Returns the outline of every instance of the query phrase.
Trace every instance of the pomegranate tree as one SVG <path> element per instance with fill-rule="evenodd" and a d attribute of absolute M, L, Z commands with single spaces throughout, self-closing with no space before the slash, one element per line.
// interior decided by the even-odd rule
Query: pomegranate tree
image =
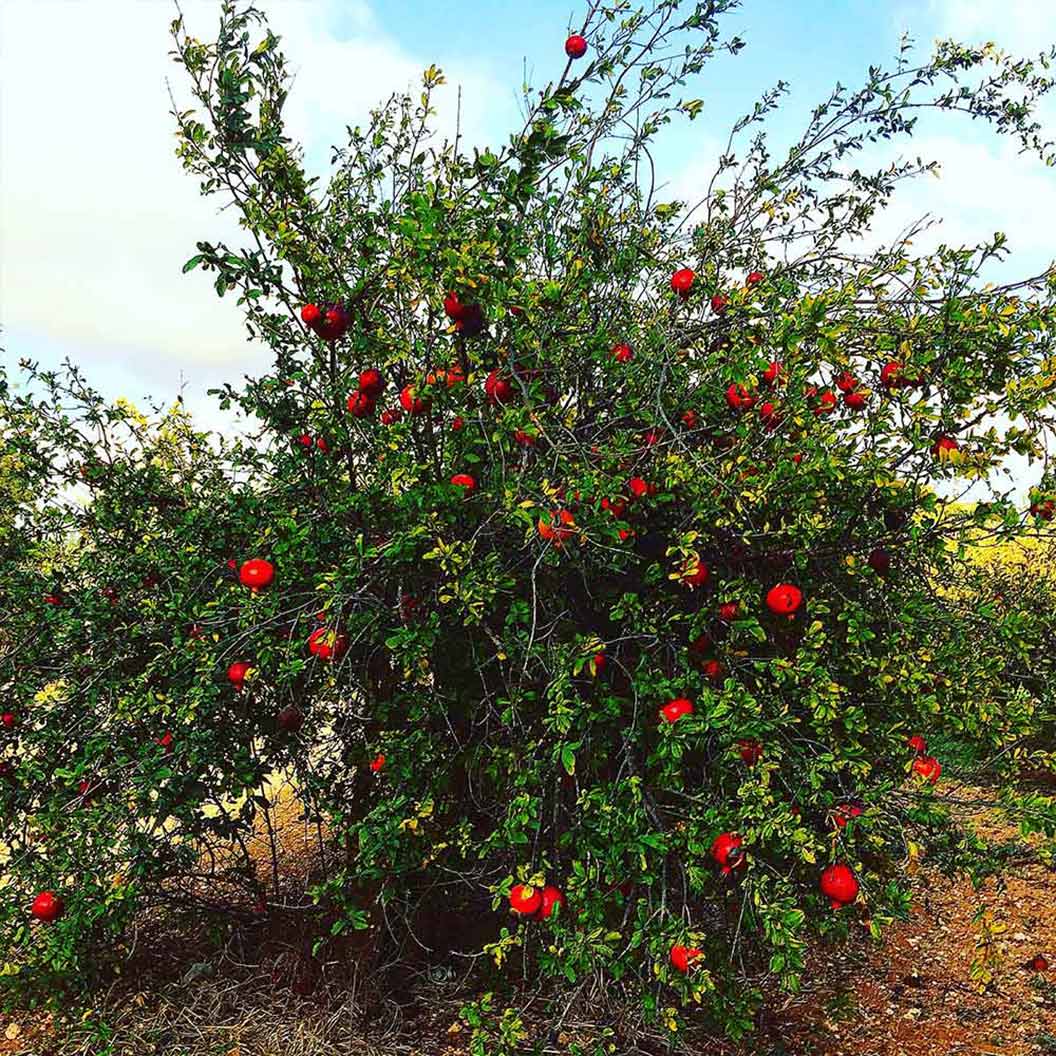
<path fill-rule="evenodd" d="M 597 8 L 548 60 L 553 77 L 526 97 L 527 122 L 493 150 L 440 141 L 430 131 L 441 71 L 426 70 L 421 91 L 386 103 L 336 149 L 328 194 L 316 189 L 281 121 L 290 76 L 259 11 L 226 6 L 217 43 L 201 44 L 176 19 L 172 36 L 192 97 L 175 115 L 185 169 L 245 219 L 249 248 L 202 241 L 186 269 L 212 272 L 218 292 L 237 291 L 250 335 L 273 353 L 269 370 L 216 394 L 253 423 L 252 434 L 219 443 L 176 412 L 148 416 L 98 397 L 76 370 L 0 387 L 4 695 L 0 740 L 0 842 L 11 850 L 0 935 L 24 987 L 54 971 L 104 971 L 139 909 L 160 904 L 222 851 L 246 910 L 269 904 L 244 837 L 271 819 L 267 775 L 281 769 L 317 826 L 324 861 L 310 899 L 335 934 L 373 926 L 378 963 L 424 957 L 411 937 L 422 906 L 488 927 L 481 948 L 509 975 L 618 982 L 651 1015 L 708 1015 L 738 1033 L 763 980 L 795 988 L 810 935 L 879 932 L 910 904 L 902 860 L 934 837 L 964 865 L 972 852 L 942 802 L 965 774 L 1001 773 L 1003 806 L 1042 833 L 1056 831 L 1052 800 L 1016 788 L 1018 768 L 1053 766 L 1045 741 L 1052 651 L 1038 599 L 993 587 L 970 558 L 979 541 L 1011 543 L 1046 530 L 1056 486 L 1038 465 L 1053 418 L 1054 276 L 989 284 L 984 270 L 1004 244 L 921 253 L 907 239 L 865 253 L 861 235 L 921 165 L 896 160 L 868 173 L 860 148 L 892 140 L 897 158 L 921 111 L 955 120 L 964 110 L 1051 161 L 1033 112 L 1052 85 L 1039 67 L 954 43 L 832 95 L 783 157 L 753 138 L 782 94 L 774 90 L 738 129 L 703 201 L 663 201 L 642 181 L 648 148 L 666 125 L 701 113 L 687 87 L 716 53 L 740 51 L 722 16 L 732 3 L 654 2 L 633 17 Z M 1012 455 L 1028 461 L 1030 500 L 1005 486 Z"/>

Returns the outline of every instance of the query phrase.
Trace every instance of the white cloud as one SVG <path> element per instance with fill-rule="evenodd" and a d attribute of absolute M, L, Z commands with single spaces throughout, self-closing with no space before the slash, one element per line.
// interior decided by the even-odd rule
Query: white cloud
<path fill-rule="evenodd" d="M 983 39 L 992 40 L 1004 49 L 1029 55 L 1056 43 L 1056 5 L 1049 0 L 929 0 L 927 12 L 936 25 L 938 35 L 977 43 Z M 919 23 L 919 8 L 908 8 L 902 17 L 906 24 Z"/>
<path fill-rule="evenodd" d="M 912 155 L 941 162 L 939 177 L 923 176 L 903 185 L 886 214 L 875 225 L 874 234 L 890 240 L 912 221 L 927 214 L 939 221 L 913 246 L 919 252 L 931 251 L 941 242 L 951 245 L 974 245 L 989 239 L 997 230 L 1007 234 L 1011 256 L 1001 270 L 1022 277 L 1042 272 L 1056 254 L 1049 225 L 1038 220 L 1056 214 L 1056 180 L 1052 171 L 1034 156 L 1019 154 L 1015 142 L 994 140 L 970 141 L 947 135 L 935 135 L 913 140 Z"/>
<path fill-rule="evenodd" d="M 199 199 L 196 182 L 183 174 L 173 154 L 175 146 L 164 83 L 169 5 L 113 3 L 101 19 L 99 6 L 39 1 L 30 4 L 9 3 L 0 8 L 4 89 L 0 103 L 0 148 L 4 161 L 0 216 L 5 235 L 0 294 L 5 325 L 126 355 L 133 349 L 190 364 L 244 357 L 242 327 L 231 306 L 220 303 L 204 278 L 181 279 L 180 266 L 194 251 L 195 239 L 238 233 L 232 217 L 216 218 L 216 207 Z M 32 42 L 48 39 L 46 62 Z"/>
<path fill-rule="evenodd" d="M 198 239 L 249 245 L 232 208 L 220 213 L 221 197 L 201 198 L 196 177 L 184 172 L 176 156 L 166 77 L 182 109 L 192 106 L 183 70 L 170 59 L 169 25 L 176 8 L 165 1 L 109 0 L 105 5 L 57 0 L 0 0 L 0 155 L 3 159 L 0 212 L 5 244 L 0 265 L 0 316 L 7 331 L 39 336 L 42 348 L 62 344 L 89 370 L 119 363 L 115 377 L 134 375 L 161 398 L 174 394 L 181 376 L 218 378 L 256 371 L 267 359 L 266 349 L 249 347 L 236 297 L 217 298 L 207 273 L 180 274 Z M 325 175 L 331 144 L 343 140 L 345 126 L 365 119 L 369 107 L 416 81 L 427 62 L 409 55 L 378 29 L 364 0 L 288 0 L 266 6 L 296 80 L 287 105 L 289 133 L 307 144 L 314 174 Z M 469 139 L 482 139 L 502 100 L 484 70 L 463 63 L 447 75 L 466 84 L 466 97 L 482 101 L 463 115 Z M 182 0 L 188 30 L 201 40 L 214 40 L 219 18 L 219 0 Z M 445 127 L 453 128 L 454 82 L 446 88 Z"/>

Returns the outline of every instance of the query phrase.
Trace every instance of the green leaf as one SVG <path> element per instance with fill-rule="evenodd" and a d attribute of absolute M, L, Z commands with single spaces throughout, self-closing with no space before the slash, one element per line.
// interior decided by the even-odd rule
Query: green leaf
<path fill-rule="evenodd" d="M 569 775 L 575 774 L 575 753 L 571 746 L 562 746 L 561 757 L 562 765 Z"/>

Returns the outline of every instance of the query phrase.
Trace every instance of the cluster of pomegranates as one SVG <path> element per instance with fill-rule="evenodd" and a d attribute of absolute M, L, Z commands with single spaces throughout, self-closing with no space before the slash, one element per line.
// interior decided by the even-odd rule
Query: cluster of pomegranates
<path fill-rule="evenodd" d="M 509 896 L 510 909 L 518 915 L 540 920 L 551 918 L 556 906 L 565 907 L 565 897 L 559 888 L 548 884 L 541 888 L 523 884 L 517 884 L 512 887 Z"/>
<path fill-rule="evenodd" d="M 294 441 L 294 447 L 308 453 L 312 453 L 317 450 L 322 454 L 328 454 L 330 450 L 327 440 L 322 436 L 313 437 L 310 433 L 304 432 L 296 437 Z"/>
<path fill-rule="evenodd" d="M 318 305 L 314 303 L 310 303 L 303 306 L 301 310 L 301 319 L 313 332 L 326 341 L 335 341 L 341 337 L 347 332 L 350 320 L 348 313 L 341 303 L 329 303 Z"/>
<path fill-rule="evenodd" d="M 348 396 L 346 403 L 347 409 L 354 418 L 364 418 L 372 416 L 375 411 L 378 398 L 384 390 L 384 380 L 379 370 L 375 368 L 368 368 L 360 373 L 358 381 L 358 388 Z"/>
<path fill-rule="evenodd" d="M 823 896 L 828 899 L 832 908 L 838 910 L 854 902 L 858 897 L 859 883 L 852 869 L 844 863 L 834 863 L 823 870 L 819 878 L 819 888 Z M 724 875 L 728 875 L 745 864 L 746 859 L 740 838 L 730 833 L 721 833 L 712 844 L 711 853 Z M 703 951 L 698 948 L 675 943 L 670 949 L 669 956 L 671 965 L 681 974 L 687 974 L 703 956 Z"/>
<path fill-rule="evenodd" d="M 765 598 L 766 607 L 775 615 L 792 618 L 802 604 L 803 596 L 799 588 L 791 584 L 779 583 L 768 591 Z M 711 635 L 704 635 L 688 646 L 702 672 L 713 681 L 719 680 L 724 672 L 721 662 L 714 658 L 701 658 L 711 644 Z M 660 710 L 660 717 L 665 723 L 672 724 L 694 712 L 693 701 L 687 697 L 679 697 L 669 700 Z M 706 582 L 710 574 L 707 565 L 697 558 L 684 567 L 681 576 L 683 583 L 699 586 Z M 761 757 L 762 748 L 757 741 L 740 741 L 741 757 L 752 766 Z M 726 624 L 741 616 L 739 602 L 724 602 L 719 607 L 719 619 Z"/>
<path fill-rule="evenodd" d="M 477 303 L 463 304 L 456 292 L 449 292 L 445 298 L 443 306 L 445 314 L 453 322 L 456 332 L 466 337 L 478 336 L 484 330 L 485 318 L 481 306 Z"/>
<path fill-rule="evenodd" d="M 834 380 L 834 385 L 840 396 L 832 389 L 820 389 L 815 385 L 805 386 L 804 394 L 815 417 L 824 417 L 837 410 L 841 397 L 845 407 L 852 411 L 863 411 L 867 406 L 871 393 L 851 371 L 843 370 Z M 734 381 L 726 390 L 726 403 L 731 410 L 742 413 L 750 410 L 758 404 L 758 414 L 767 431 L 777 430 L 784 418 L 778 407 L 771 399 L 758 403 L 760 396 L 743 383 Z M 881 370 L 881 382 L 888 391 L 908 387 L 915 383 L 902 381 L 901 365 L 890 361 Z M 783 375 L 783 363 L 773 360 L 758 376 L 759 388 L 774 389 Z M 950 437 L 940 437 L 942 451 L 956 450 L 957 443 Z"/>

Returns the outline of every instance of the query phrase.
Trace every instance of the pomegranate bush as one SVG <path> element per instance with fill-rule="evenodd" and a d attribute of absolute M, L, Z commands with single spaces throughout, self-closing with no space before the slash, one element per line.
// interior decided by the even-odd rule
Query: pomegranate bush
<path fill-rule="evenodd" d="M 1018 767 L 1051 768 L 1048 679 L 1010 679 L 1030 611 L 979 602 L 971 546 L 1039 532 L 1052 512 L 1043 469 L 1026 511 L 1002 474 L 1012 454 L 1041 462 L 1053 412 L 1054 275 L 987 286 L 983 269 L 1007 254 L 1003 240 L 916 256 L 907 240 L 863 251 L 872 220 L 926 161 L 863 162 L 889 140 L 904 142 L 920 114 L 975 117 L 1051 162 L 1033 109 L 1052 86 L 1044 65 L 945 42 L 921 63 L 907 49 L 856 90 L 837 89 L 783 160 L 771 155 L 762 129 L 785 89 L 779 85 L 739 122 L 699 202 L 662 200 L 648 150 L 667 124 L 702 119 L 688 85 L 715 55 L 742 47 L 721 28 L 729 0 L 594 6 L 553 59 L 554 79 L 526 98 L 527 121 L 501 148 L 467 150 L 430 132 L 442 72 L 426 70 L 421 92 L 391 99 L 334 150 L 332 179 L 321 194 L 284 131 L 285 60 L 260 11 L 225 2 L 217 42 L 203 45 L 174 22 L 175 57 L 188 75 L 195 108 L 175 111 L 184 167 L 241 212 L 250 248 L 202 242 L 186 268 L 213 272 L 218 294 L 237 290 L 250 335 L 275 353 L 269 373 L 217 393 L 258 423 L 237 440 L 199 434 L 182 415 L 105 404 L 78 375 L 28 371 L 29 389 L 3 388 L 4 710 L 0 832 L 8 879 L 0 915 L 9 978 L 25 984 L 110 963 L 135 912 L 164 901 L 263 914 L 282 903 L 281 876 L 264 880 L 244 841 L 268 810 L 267 774 L 290 771 L 325 853 L 313 897 L 333 936 L 370 927 L 377 964 L 427 957 L 414 932 L 422 906 L 492 926 L 480 944 L 498 976 L 602 981 L 671 1026 L 698 1002 L 733 1034 L 745 1029 L 766 977 L 795 989 L 808 936 L 881 930 L 910 903 L 903 862 L 932 836 L 962 865 L 975 849 L 942 804 L 951 777 L 936 746 L 955 741 L 1008 782 L 1003 804 L 1051 837 L 1056 818 L 1051 798 L 1013 790 Z M 41 891 L 63 900 L 40 918 L 29 907 Z"/>

